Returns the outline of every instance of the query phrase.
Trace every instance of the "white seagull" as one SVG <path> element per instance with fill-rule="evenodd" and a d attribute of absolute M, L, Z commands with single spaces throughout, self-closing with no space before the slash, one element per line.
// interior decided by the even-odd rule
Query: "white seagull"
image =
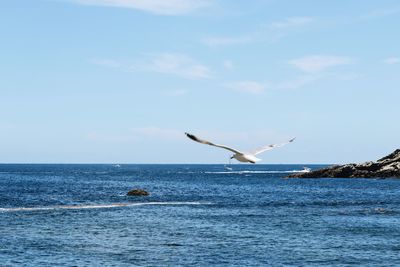
<path fill-rule="evenodd" d="M 278 144 L 273 144 L 265 146 L 250 152 L 242 152 L 232 148 L 223 145 L 215 144 L 205 140 L 203 140 L 191 134 L 187 133 L 185 133 L 188 138 L 192 139 L 192 140 L 200 143 L 209 145 L 226 149 L 234 153 L 230 158 L 230 159 L 234 158 L 239 161 L 242 162 L 246 162 L 255 163 L 261 160 L 255 156 L 263 152 L 274 149 L 274 148 L 281 147 L 294 141 L 296 139 L 294 138 L 291 139 L 286 142 Z"/>

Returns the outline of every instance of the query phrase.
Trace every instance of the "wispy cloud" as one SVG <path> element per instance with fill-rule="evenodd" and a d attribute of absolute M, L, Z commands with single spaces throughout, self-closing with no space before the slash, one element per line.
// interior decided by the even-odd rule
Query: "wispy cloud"
<path fill-rule="evenodd" d="M 400 12 L 400 6 L 391 6 L 393 7 L 389 7 L 377 9 L 371 11 L 361 16 L 360 19 L 365 20 L 373 19 L 382 18 L 399 14 Z"/>
<path fill-rule="evenodd" d="M 266 84 L 254 81 L 239 81 L 235 82 L 227 83 L 223 84 L 223 86 L 229 89 L 230 89 L 241 92 L 253 94 L 260 94 L 264 92 L 266 88 Z"/>
<path fill-rule="evenodd" d="M 175 90 L 170 90 L 165 92 L 165 95 L 170 96 L 176 97 L 181 96 L 187 95 L 186 94 L 189 92 L 186 90 L 182 89 L 179 89 Z"/>
<path fill-rule="evenodd" d="M 289 17 L 279 21 L 272 22 L 266 25 L 260 25 L 256 30 L 234 36 L 213 36 L 204 38 L 200 41 L 207 45 L 212 47 L 234 45 L 246 44 L 258 41 L 267 41 L 274 42 L 282 38 L 287 35 L 294 30 L 302 28 L 313 23 L 315 19 L 311 17 Z"/>
<path fill-rule="evenodd" d="M 355 62 L 355 60 L 347 57 L 329 56 L 314 55 L 291 60 L 289 63 L 294 66 L 302 72 L 294 77 L 286 79 L 282 81 L 276 80 L 270 80 L 262 82 L 251 80 L 228 82 L 223 84 L 224 87 L 235 91 L 258 95 L 263 93 L 267 90 L 291 90 L 300 88 L 322 80 L 329 79 L 347 81 L 357 79 L 362 75 L 354 73 L 337 73 L 325 70 L 338 66 L 351 64 Z M 397 58 L 392 58 L 389 62 L 398 63 Z"/>
<path fill-rule="evenodd" d="M 306 75 L 301 75 L 296 77 L 292 79 L 286 80 L 282 82 L 279 82 L 273 85 L 273 88 L 277 90 L 291 90 L 300 88 L 317 81 L 323 78 L 323 76 L 316 74 L 310 74 Z"/>
<path fill-rule="evenodd" d="M 263 93 L 267 90 L 291 90 L 300 88 L 324 78 L 327 76 L 320 73 L 311 73 L 307 74 L 300 75 L 291 79 L 287 79 L 283 81 L 270 81 L 266 82 L 250 81 L 240 81 L 227 83 L 223 84 L 224 87 L 235 91 L 256 95 L 259 95 Z"/>
<path fill-rule="evenodd" d="M 235 68 L 235 66 L 233 62 L 234 61 L 228 60 L 224 60 L 223 63 L 222 62 L 224 68 L 228 70 L 231 70 Z"/>
<path fill-rule="evenodd" d="M 150 61 L 152 62 L 143 68 L 148 70 L 166 74 L 172 74 L 183 78 L 190 79 L 204 79 L 211 78 L 211 72 L 209 68 L 204 65 L 198 63 L 194 60 L 188 56 L 181 54 L 164 53 L 156 56 Z"/>
<path fill-rule="evenodd" d="M 389 64 L 396 64 L 400 63 L 400 58 L 398 57 L 391 57 L 386 59 L 385 58 L 384 63 Z"/>
<path fill-rule="evenodd" d="M 112 59 L 92 59 L 91 61 L 92 63 L 100 66 L 119 69 L 121 71 L 129 72 L 144 71 L 148 71 L 174 75 L 187 79 L 207 79 L 212 77 L 210 69 L 206 66 L 197 62 L 189 56 L 182 54 L 165 53 L 161 54 L 154 54 L 150 55 L 150 59 L 139 64 L 140 63 L 129 64 L 120 62 L 120 61 Z"/>
<path fill-rule="evenodd" d="M 203 39 L 202 42 L 207 45 L 210 46 L 221 46 L 230 45 L 243 44 L 248 43 L 254 40 L 254 36 L 250 35 L 246 36 L 226 37 L 208 37 Z"/>
<path fill-rule="evenodd" d="M 310 73 L 305 73 L 280 81 L 256 82 L 258 81 L 243 81 L 227 83 L 223 84 L 224 87 L 237 91 L 251 94 L 258 95 L 264 93 L 268 89 L 269 91 L 273 90 L 277 90 L 282 91 L 299 89 L 310 85 L 316 82 L 327 79 L 341 81 L 348 81 L 358 79 L 363 76 L 355 73 L 341 73 L 315 72 Z"/>
<path fill-rule="evenodd" d="M 346 57 L 333 56 L 321 55 L 311 55 L 313 56 L 308 56 L 296 59 L 289 61 L 289 63 L 302 71 L 309 73 L 320 72 L 332 67 L 351 64 L 354 63 L 354 59 Z"/>
<path fill-rule="evenodd" d="M 122 67 L 122 63 L 116 60 L 110 59 L 92 59 L 91 62 L 96 65 L 108 67 L 113 68 L 118 68 Z"/>
<path fill-rule="evenodd" d="M 149 12 L 154 14 L 163 15 L 181 15 L 191 13 L 197 10 L 211 5 L 213 0 L 70 0 L 68 1 L 83 5 L 106 6 L 115 7 L 136 9 Z"/>
<path fill-rule="evenodd" d="M 270 29 L 286 29 L 291 28 L 304 26 L 314 22 L 314 18 L 310 17 L 290 17 L 280 21 L 274 22 L 268 25 Z"/>

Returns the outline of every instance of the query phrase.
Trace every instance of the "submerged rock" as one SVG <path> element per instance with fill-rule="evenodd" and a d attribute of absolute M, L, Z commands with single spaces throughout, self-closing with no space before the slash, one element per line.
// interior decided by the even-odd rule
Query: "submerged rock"
<path fill-rule="evenodd" d="M 141 189 L 132 189 L 134 190 L 130 190 L 127 194 L 127 196 L 148 196 L 149 194 L 150 193 L 146 191 Z"/>
<path fill-rule="evenodd" d="M 359 164 L 353 164 L 337 165 L 305 173 L 299 173 L 290 175 L 286 178 L 393 178 L 400 178 L 400 149 L 397 149 L 392 153 L 374 162 L 371 161 Z"/>

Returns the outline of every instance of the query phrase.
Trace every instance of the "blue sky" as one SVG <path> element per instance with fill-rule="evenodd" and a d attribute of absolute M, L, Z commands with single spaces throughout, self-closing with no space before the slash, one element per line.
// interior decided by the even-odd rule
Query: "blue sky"
<path fill-rule="evenodd" d="M 335 163 L 363 161 L 376 159 L 399 147 L 400 86 L 400 2 L 392 0 L 375 1 L 259 0 L 249 1 L 203 0 L 15 0 L 0 2 L 0 162 L 31 163 L 226 163 L 229 155 L 227 151 L 194 143 L 182 134 L 187 131 L 216 142 L 244 150 L 297 137 L 293 144 L 261 155 L 262 163 Z"/>

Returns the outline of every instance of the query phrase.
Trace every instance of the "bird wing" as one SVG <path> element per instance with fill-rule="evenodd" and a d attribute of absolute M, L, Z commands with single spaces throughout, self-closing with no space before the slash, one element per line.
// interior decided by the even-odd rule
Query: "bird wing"
<path fill-rule="evenodd" d="M 191 134 L 187 133 L 185 133 L 188 138 L 192 139 L 192 140 L 200 143 L 209 145 L 226 149 L 230 151 L 236 153 L 241 154 L 243 153 L 239 151 L 229 147 L 223 145 L 215 144 L 205 140 L 200 139 L 197 137 Z"/>
<path fill-rule="evenodd" d="M 295 139 L 294 137 L 286 142 L 278 144 L 273 144 L 262 147 L 251 152 L 252 155 L 257 155 L 263 152 L 271 150 L 275 148 L 281 147 L 294 141 Z"/>

